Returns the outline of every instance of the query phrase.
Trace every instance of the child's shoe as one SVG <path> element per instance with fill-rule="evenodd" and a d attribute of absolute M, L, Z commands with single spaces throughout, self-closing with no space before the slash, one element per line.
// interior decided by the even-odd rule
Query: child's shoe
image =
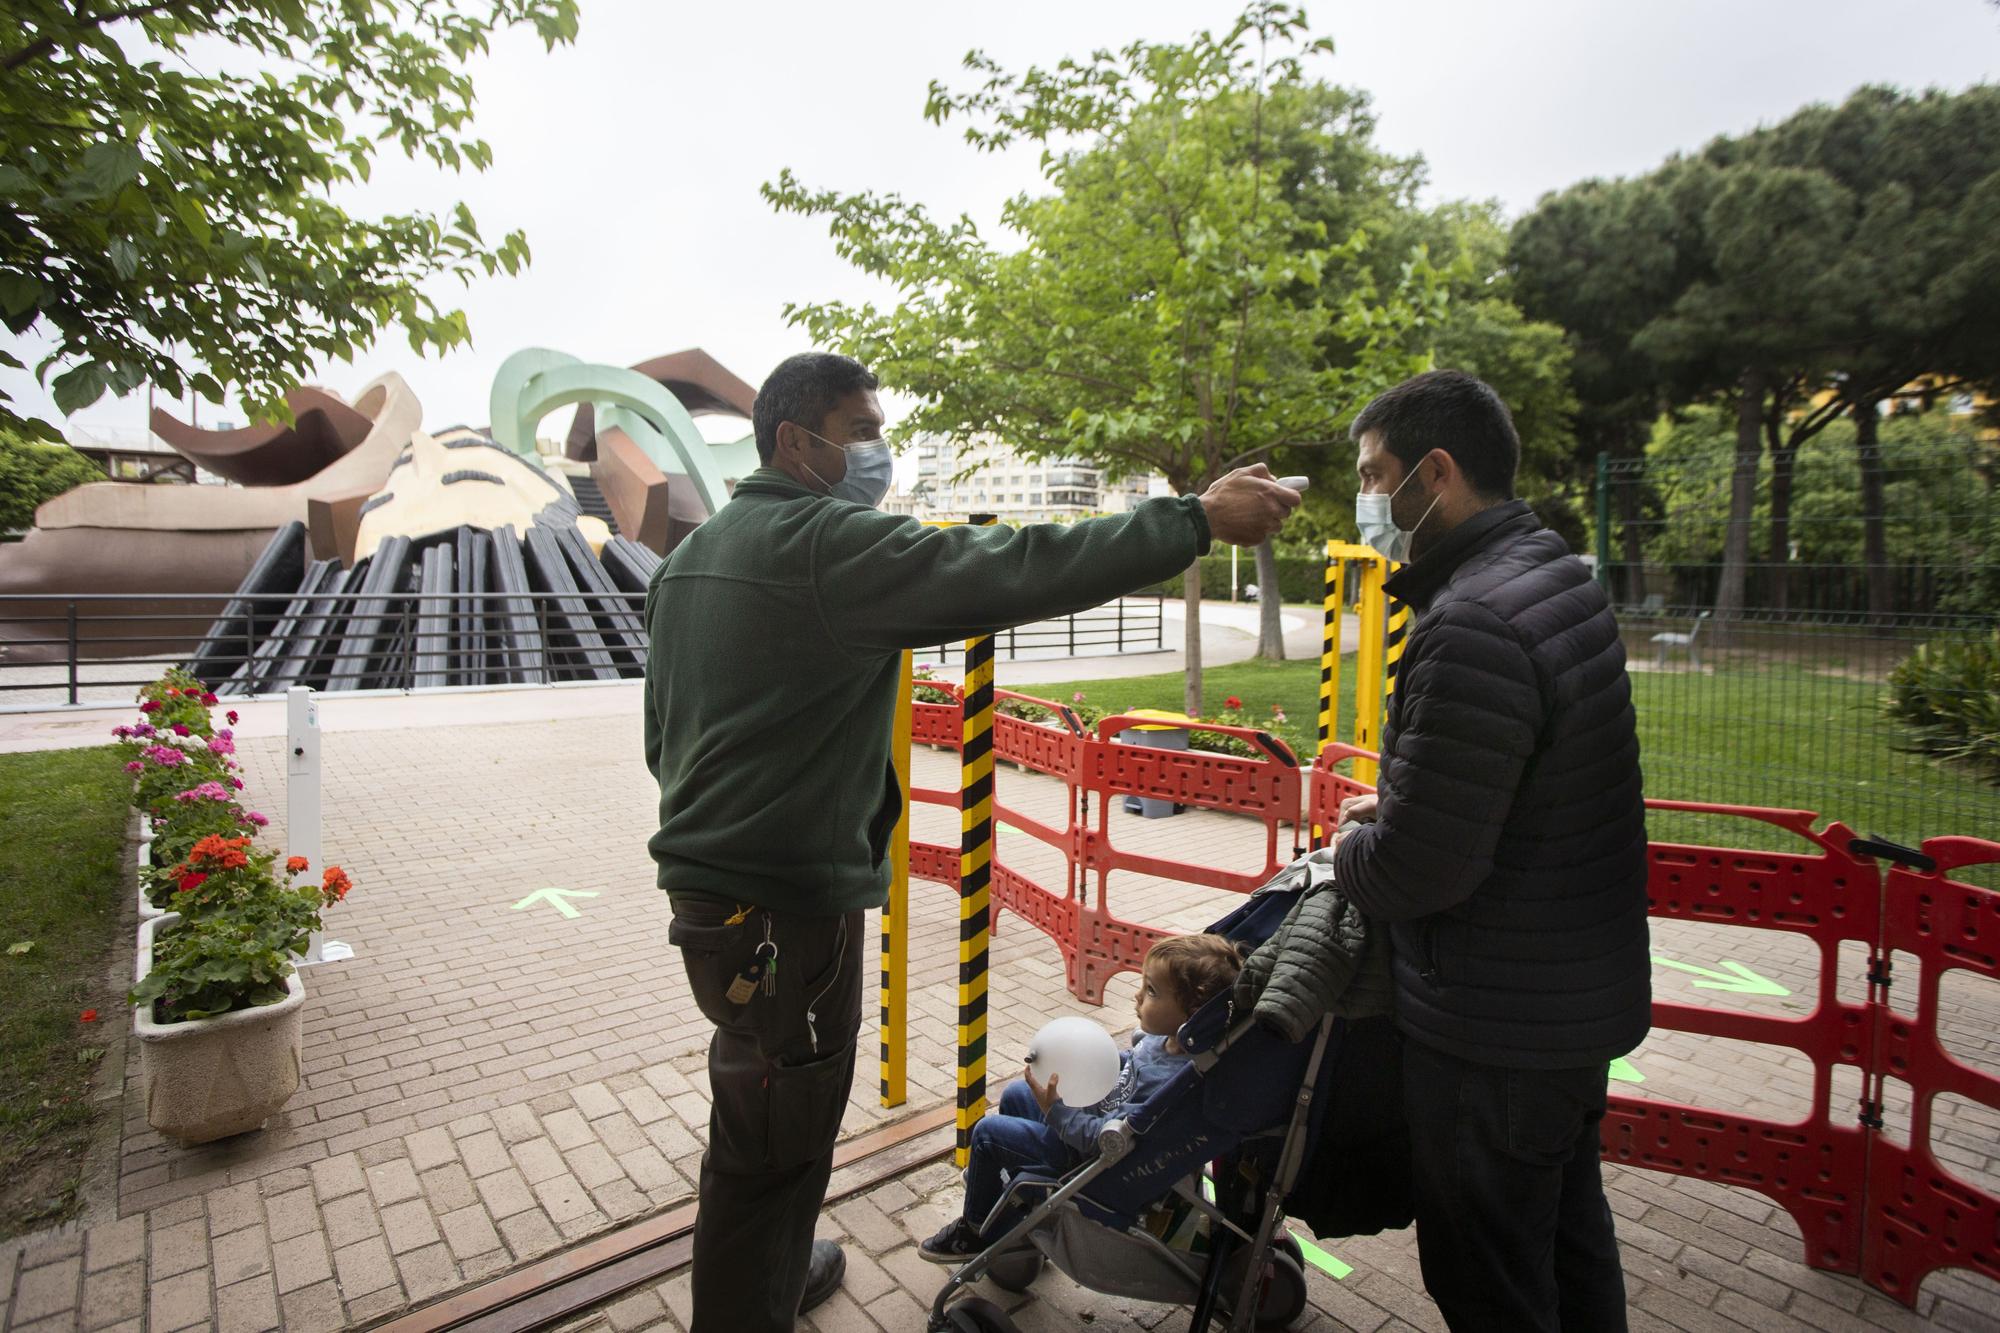
<path fill-rule="evenodd" d="M 920 1258 L 939 1264 L 960 1264 L 981 1252 L 985 1247 L 979 1229 L 961 1215 L 919 1245 Z"/>

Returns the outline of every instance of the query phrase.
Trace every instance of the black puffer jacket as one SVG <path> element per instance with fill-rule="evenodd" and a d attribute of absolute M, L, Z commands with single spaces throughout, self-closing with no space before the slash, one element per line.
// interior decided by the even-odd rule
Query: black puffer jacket
<path fill-rule="evenodd" d="M 1378 819 L 1340 839 L 1335 867 L 1340 888 L 1371 918 L 1392 923 L 1398 1024 L 1406 1035 L 1460 1058 L 1519 1068 L 1566 1068 L 1606 1061 L 1637 1047 L 1650 1026 L 1646 840 L 1638 749 L 1623 647 L 1607 600 L 1581 561 L 1518 500 L 1470 518 L 1390 580 L 1389 590 L 1415 610 L 1384 734 Z"/>

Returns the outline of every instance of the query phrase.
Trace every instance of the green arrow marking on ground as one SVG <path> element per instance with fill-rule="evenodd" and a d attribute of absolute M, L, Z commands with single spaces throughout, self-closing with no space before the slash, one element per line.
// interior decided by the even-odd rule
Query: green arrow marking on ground
<path fill-rule="evenodd" d="M 1353 1271 L 1352 1267 L 1296 1231 L 1291 1231 L 1292 1238 L 1299 1244 L 1302 1253 L 1308 1262 L 1328 1273 L 1335 1280 L 1342 1280 Z"/>
<path fill-rule="evenodd" d="M 514 905 L 512 910 L 520 911 L 544 899 L 554 906 L 565 918 L 576 919 L 580 913 L 566 900 L 569 896 L 592 898 L 599 896 L 596 892 L 551 887 L 535 891 Z"/>
<path fill-rule="evenodd" d="M 1644 1076 L 1628 1059 L 1621 1057 L 1610 1061 L 1609 1080 L 1637 1083 L 1645 1082 Z"/>
<path fill-rule="evenodd" d="M 1700 978 L 1692 983 L 1697 988 L 1715 989 L 1729 993 L 1752 995 L 1788 996 L 1792 993 L 1783 986 L 1752 971 L 1739 963 L 1724 959 L 1719 966 L 1729 971 L 1720 972 L 1654 955 L 1651 960 L 1656 964 L 1692 974 Z"/>

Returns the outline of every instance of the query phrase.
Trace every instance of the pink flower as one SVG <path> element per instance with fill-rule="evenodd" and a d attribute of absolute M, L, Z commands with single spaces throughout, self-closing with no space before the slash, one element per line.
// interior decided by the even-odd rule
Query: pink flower
<path fill-rule="evenodd" d="M 142 751 L 144 757 L 163 767 L 171 768 L 181 765 L 185 760 L 185 756 L 178 750 L 168 745 L 152 745 Z"/>
<path fill-rule="evenodd" d="M 157 733 L 155 728 L 149 723 L 141 722 L 130 729 L 132 735 L 136 738 L 147 738 L 154 737 Z"/>
<path fill-rule="evenodd" d="M 226 736 L 218 736 L 208 741 L 208 749 L 213 753 L 219 755 L 227 755 L 235 753 L 233 741 Z"/>
<path fill-rule="evenodd" d="M 258 812 L 252 811 L 247 813 L 245 817 L 247 822 L 258 827 L 266 827 L 269 823 L 269 818 Z"/>
<path fill-rule="evenodd" d="M 1085 694 L 1080 691 L 1073 693 L 1073 703 L 1083 703 L 1085 699 Z"/>
<path fill-rule="evenodd" d="M 210 781 L 176 794 L 175 800 L 183 802 L 190 802 L 200 800 L 227 801 L 230 795 L 218 782 Z"/>
<path fill-rule="evenodd" d="M 145 765 L 140 761 L 135 760 L 124 765 L 125 772 L 134 773 L 139 773 L 143 772 Z"/>
<path fill-rule="evenodd" d="M 228 780 L 234 789 L 239 791 L 243 789 L 244 784 L 240 779 L 232 777 Z"/>
<path fill-rule="evenodd" d="M 226 727 L 217 731 L 217 735 L 224 739 L 233 739 L 233 730 Z"/>

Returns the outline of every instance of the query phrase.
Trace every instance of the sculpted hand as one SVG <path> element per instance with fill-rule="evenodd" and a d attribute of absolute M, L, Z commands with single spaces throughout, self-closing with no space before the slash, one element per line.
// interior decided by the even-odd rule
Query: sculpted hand
<path fill-rule="evenodd" d="M 1255 546 L 1274 535 L 1303 499 L 1294 489 L 1279 485 L 1266 465 L 1257 464 L 1234 470 L 1215 482 L 1200 498 L 1207 515 L 1213 540 L 1240 546 Z"/>

